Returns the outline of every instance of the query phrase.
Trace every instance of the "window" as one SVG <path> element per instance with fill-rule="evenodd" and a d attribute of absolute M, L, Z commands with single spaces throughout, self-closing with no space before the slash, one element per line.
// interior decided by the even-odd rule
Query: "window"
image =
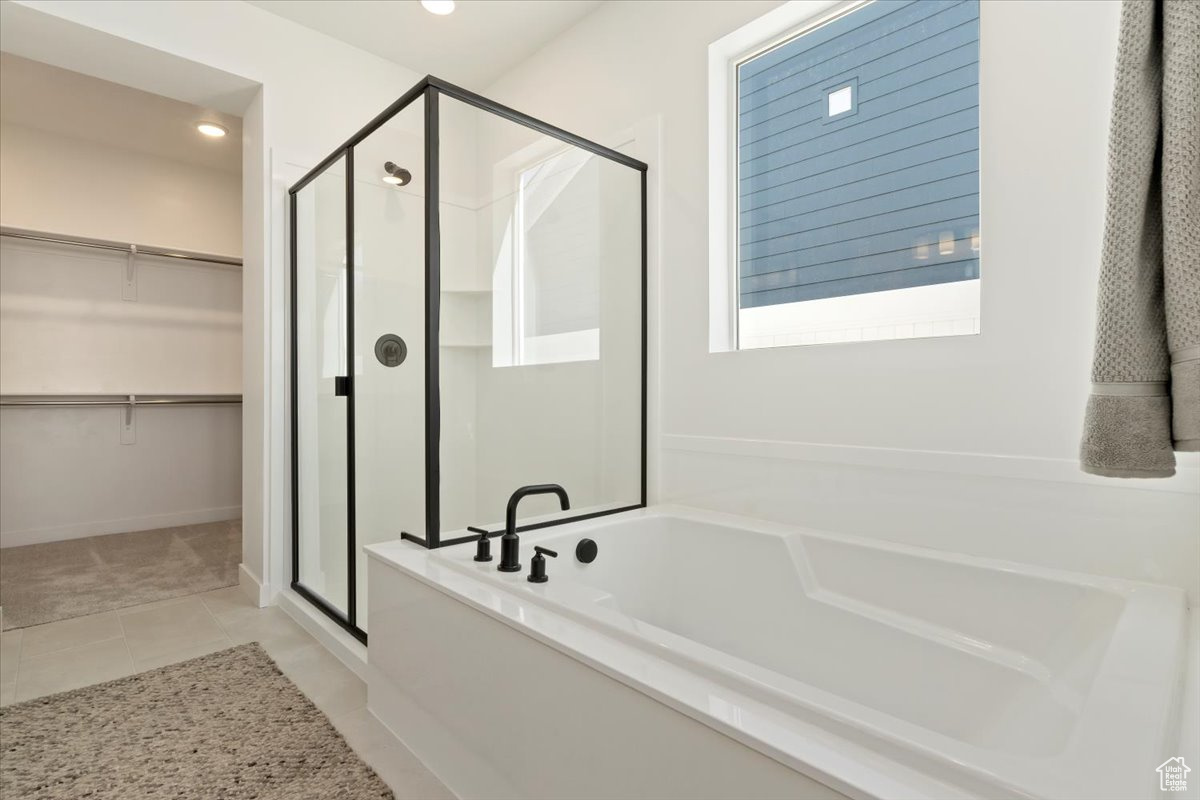
<path fill-rule="evenodd" d="M 724 69 L 725 79 L 715 81 L 711 125 L 725 128 L 715 138 L 713 166 L 726 176 L 711 183 L 725 196 L 714 200 L 712 255 L 725 274 L 716 276 L 717 295 L 724 284 L 727 309 L 713 308 L 718 328 L 724 315 L 730 330 L 724 349 L 978 333 L 979 324 L 980 224 L 979 212 L 979 0 L 921 2 L 869 2 L 840 7 L 815 20 L 788 20 L 789 4 L 710 47 L 710 80 Z"/>
<path fill-rule="evenodd" d="M 827 110 L 826 117 L 831 118 L 853 111 L 855 107 L 854 100 L 854 85 L 847 85 L 833 90 L 827 93 Z"/>
<path fill-rule="evenodd" d="M 573 147 L 517 172 L 515 198 L 509 229 L 511 268 L 498 266 L 496 272 L 507 285 L 495 295 L 494 315 L 499 327 L 493 359 L 494 366 L 515 366 L 596 360 L 600 359 L 600 256 L 602 245 L 598 217 L 601 182 L 596 156 Z"/>

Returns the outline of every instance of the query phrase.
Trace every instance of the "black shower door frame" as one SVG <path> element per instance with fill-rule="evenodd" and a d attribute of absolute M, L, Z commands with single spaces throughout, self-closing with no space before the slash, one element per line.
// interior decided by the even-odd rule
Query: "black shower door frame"
<path fill-rule="evenodd" d="M 424 98 L 425 240 L 425 477 L 426 515 L 424 536 L 401 530 L 401 538 L 431 549 L 477 540 L 478 534 L 442 540 L 440 526 L 440 316 L 439 99 L 443 94 L 640 172 L 641 362 L 640 500 L 636 504 L 517 526 L 518 531 L 534 530 L 642 508 L 647 505 L 648 379 L 648 296 L 647 164 L 433 76 L 426 76 L 289 188 L 291 480 L 291 588 L 365 645 L 368 635 L 357 623 L 357 549 L 355 491 L 354 280 L 354 147 L 419 98 Z M 344 613 L 300 582 L 298 404 L 297 193 L 344 157 L 346 166 L 345 184 L 347 297 L 346 306 L 346 361 L 350 375 L 343 379 L 347 406 L 347 601 Z M 495 537 L 503 533 L 502 529 L 486 533 Z"/>

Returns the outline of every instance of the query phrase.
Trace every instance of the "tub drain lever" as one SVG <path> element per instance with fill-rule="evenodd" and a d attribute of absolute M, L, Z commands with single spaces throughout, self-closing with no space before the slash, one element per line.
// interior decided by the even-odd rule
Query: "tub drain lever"
<path fill-rule="evenodd" d="M 546 569 L 545 554 L 553 557 L 557 557 L 557 553 L 541 546 L 535 546 L 535 555 L 531 562 L 531 569 L 528 579 L 529 582 L 538 583 L 544 583 L 548 581 L 548 577 L 546 573 Z"/>

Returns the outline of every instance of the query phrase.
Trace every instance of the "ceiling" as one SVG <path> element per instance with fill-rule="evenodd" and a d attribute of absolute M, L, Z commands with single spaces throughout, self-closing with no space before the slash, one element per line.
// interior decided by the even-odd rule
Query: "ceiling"
<path fill-rule="evenodd" d="M 483 90 L 500 75 L 528 57 L 600 6 L 602 0 L 458 0 L 455 12 L 444 17 L 428 13 L 417 0 L 247 0 L 258 7 L 399 64 L 423 75 L 430 74 L 475 91 Z"/>
<path fill-rule="evenodd" d="M 174 99 L 240 117 L 262 88 L 258 82 L 78 23 L 8 0 L 0 0 L 0 51 Z"/>
<path fill-rule="evenodd" d="M 233 173 L 241 172 L 241 118 L 57 67 L 4 52 L 0 54 L 0 121 Z M 216 121 L 229 130 L 228 136 L 216 139 L 200 135 L 194 125 L 201 120 Z"/>

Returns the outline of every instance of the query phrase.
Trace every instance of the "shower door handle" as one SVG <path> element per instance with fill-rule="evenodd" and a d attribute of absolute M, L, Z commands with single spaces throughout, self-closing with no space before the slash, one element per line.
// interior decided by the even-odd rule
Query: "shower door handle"
<path fill-rule="evenodd" d="M 350 376 L 335 376 L 335 396 L 339 396 L 348 397 L 351 392 L 351 380 Z"/>

